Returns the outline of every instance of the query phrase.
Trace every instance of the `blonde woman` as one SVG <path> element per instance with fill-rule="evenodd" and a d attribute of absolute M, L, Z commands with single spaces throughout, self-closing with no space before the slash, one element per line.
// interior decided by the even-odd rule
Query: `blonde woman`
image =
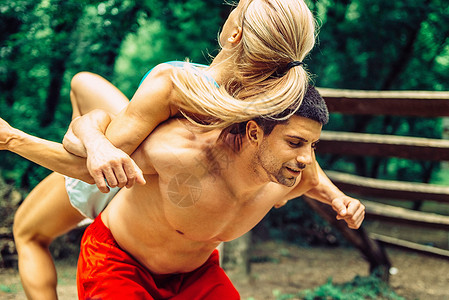
<path fill-rule="evenodd" d="M 52 240 L 72 228 L 86 217 L 70 204 L 62 173 L 97 185 L 102 192 L 108 191 L 105 181 L 112 187 L 131 187 L 135 182 L 143 184 L 144 180 L 141 172 L 128 155 L 132 153 L 157 125 L 171 117 L 182 114 L 195 123 L 212 128 L 226 128 L 233 124 L 253 119 L 258 116 L 273 117 L 290 107 L 292 113 L 282 118 L 287 119 L 297 110 L 304 95 L 309 80 L 301 62 L 314 45 L 315 32 L 313 16 L 303 1 L 293 0 L 242 0 L 229 16 L 220 35 L 221 51 L 209 66 L 198 66 L 190 64 L 162 64 L 154 68 L 143 81 L 128 105 L 128 99 L 107 81 L 93 74 L 83 73 L 73 78 L 71 95 L 75 119 L 97 108 L 105 110 L 113 116 L 96 111 L 74 122 L 71 127 L 75 134 L 67 135 L 67 146 L 71 152 L 88 158 L 87 167 L 83 159 L 64 152 L 59 144 L 43 145 L 44 154 L 38 148 L 18 147 L 15 152 L 55 171 L 34 189 L 17 212 L 14 229 L 19 256 L 19 268 L 24 288 L 29 298 L 36 299 L 56 299 L 56 272 L 48 248 Z M 76 194 L 81 184 L 70 179 L 69 192 Z M 98 131 L 86 130 L 86 124 L 96 124 Z M 83 141 L 84 147 L 70 142 L 78 138 Z M 95 207 L 92 217 L 96 215 L 102 208 Z M 80 167 L 67 169 L 67 163 Z"/>

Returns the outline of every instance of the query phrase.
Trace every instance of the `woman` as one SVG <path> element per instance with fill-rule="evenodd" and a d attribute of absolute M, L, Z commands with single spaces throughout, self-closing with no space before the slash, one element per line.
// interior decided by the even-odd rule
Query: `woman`
<path fill-rule="evenodd" d="M 94 109 L 99 108 L 118 116 L 110 120 L 106 114 L 97 122 L 95 113 L 89 115 L 99 126 L 99 137 L 104 130 L 107 136 L 100 152 L 97 147 L 99 140 L 92 141 L 92 136 L 83 136 L 83 121 L 78 119 L 72 126 L 74 132 L 83 142 L 85 147 L 71 147 L 71 151 L 79 155 L 86 151 L 90 175 L 74 170 L 61 169 L 64 164 L 55 164 L 46 167 L 93 183 L 91 174 L 101 191 L 106 191 L 105 178 L 110 187 L 130 186 L 135 182 L 144 183 L 137 167 L 121 164 L 115 169 L 108 165 L 105 169 L 100 169 L 104 149 L 116 149 L 105 145 L 110 142 L 130 155 L 156 126 L 167 119 L 180 113 L 194 122 L 211 127 L 225 128 L 234 123 L 245 121 L 258 116 L 272 117 L 289 107 L 295 110 L 300 104 L 307 85 L 307 74 L 301 63 L 314 44 L 315 33 L 313 16 L 303 1 L 293 0 L 242 0 L 228 17 L 220 35 L 221 50 L 209 67 L 201 68 L 185 63 L 182 67 L 164 64 L 155 67 L 142 82 L 131 102 L 112 85 L 100 77 L 87 73 L 78 74 L 72 81 L 71 99 L 74 110 L 74 119 Z M 14 233 L 19 256 L 19 269 L 26 294 L 33 299 L 56 299 L 56 272 L 48 248 L 53 239 L 71 229 L 86 217 L 70 204 L 65 186 L 65 178 L 54 172 L 38 185 L 29 195 L 16 214 Z M 37 153 L 28 153 L 24 150 L 23 156 L 39 163 L 43 162 Z M 129 159 L 124 153 L 116 152 L 111 156 Z"/>

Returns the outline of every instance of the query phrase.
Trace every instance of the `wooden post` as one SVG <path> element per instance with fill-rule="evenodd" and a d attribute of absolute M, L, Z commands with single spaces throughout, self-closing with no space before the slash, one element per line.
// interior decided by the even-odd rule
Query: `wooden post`
<path fill-rule="evenodd" d="M 449 140 L 449 117 L 443 117 L 442 120 L 442 139 Z M 441 169 L 444 175 L 449 174 L 449 161 L 441 161 Z M 449 243 L 448 246 L 449 248 Z"/>
<path fill-rule="evenodd" d="M 237 239 L 223 244 L 223 249 L 222 256 L 223 258 L 222 263 L 223 269 L 231 271 L 238 275 L 238 277 L 243 278 L 247 277 L 250 272 L 250 268 L 249 253 L 251 242 L 251 232 L 249 232 Z"/>
<path fill-rule="evenodd" d="M 442 139 L 449 140 L 449 117 L 443 117 L 442 120 L 443 120 L 442 123 L 443 128 Z M 449 161 L 442 161 L 441 164 L 441 166 L 444 171 L 449 173 Z"/>

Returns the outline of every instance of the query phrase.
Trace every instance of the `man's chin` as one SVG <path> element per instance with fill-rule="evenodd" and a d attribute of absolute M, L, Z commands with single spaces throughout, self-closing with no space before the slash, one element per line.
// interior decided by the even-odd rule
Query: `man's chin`
<path fill-rule="evenodd" d="M 295 185 L 296 181 L 301 179 L 302 173 L 302 171 L 298 172 L 295 172 L 292 177 L 292 172 L 287 169 L 288 176 L 284 176 L 280 175 L 281 176 L 276 177 L 277 182 L 282 185 L 289 187 L 291 187 Z"/>
<path fill-rule="evenodd" d="M 291 187 L 295 185 L 297 177 L 292 177 L 288 178 L 284 177 L 282 178 L 276 178 L 276 182 L 287 187 Z"/>

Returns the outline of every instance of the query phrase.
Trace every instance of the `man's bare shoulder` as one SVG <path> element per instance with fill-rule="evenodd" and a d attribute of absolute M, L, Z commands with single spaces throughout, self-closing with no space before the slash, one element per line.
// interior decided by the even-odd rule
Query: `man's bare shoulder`
<path fill-rule="evenodd" d="M 206 139 L 203 132 L 187 120 L 182 118 L 171 118 L 157 127 L 154 131 L 139 147 L 135 156 L 136 162 L 140 165 L 139 161 L 144 160 L 152 166 L 159 175 L 168 174 L 175 172 L 180 172 L 186 170 L 194 171 L 194 168 L 198 165 L 198 161 L 202 154 L 205 144 L 210 139 Z M 207 133 L 211 136 L 215 133 Z M 215 135 L 218 137 L 218 133 Z"/>

